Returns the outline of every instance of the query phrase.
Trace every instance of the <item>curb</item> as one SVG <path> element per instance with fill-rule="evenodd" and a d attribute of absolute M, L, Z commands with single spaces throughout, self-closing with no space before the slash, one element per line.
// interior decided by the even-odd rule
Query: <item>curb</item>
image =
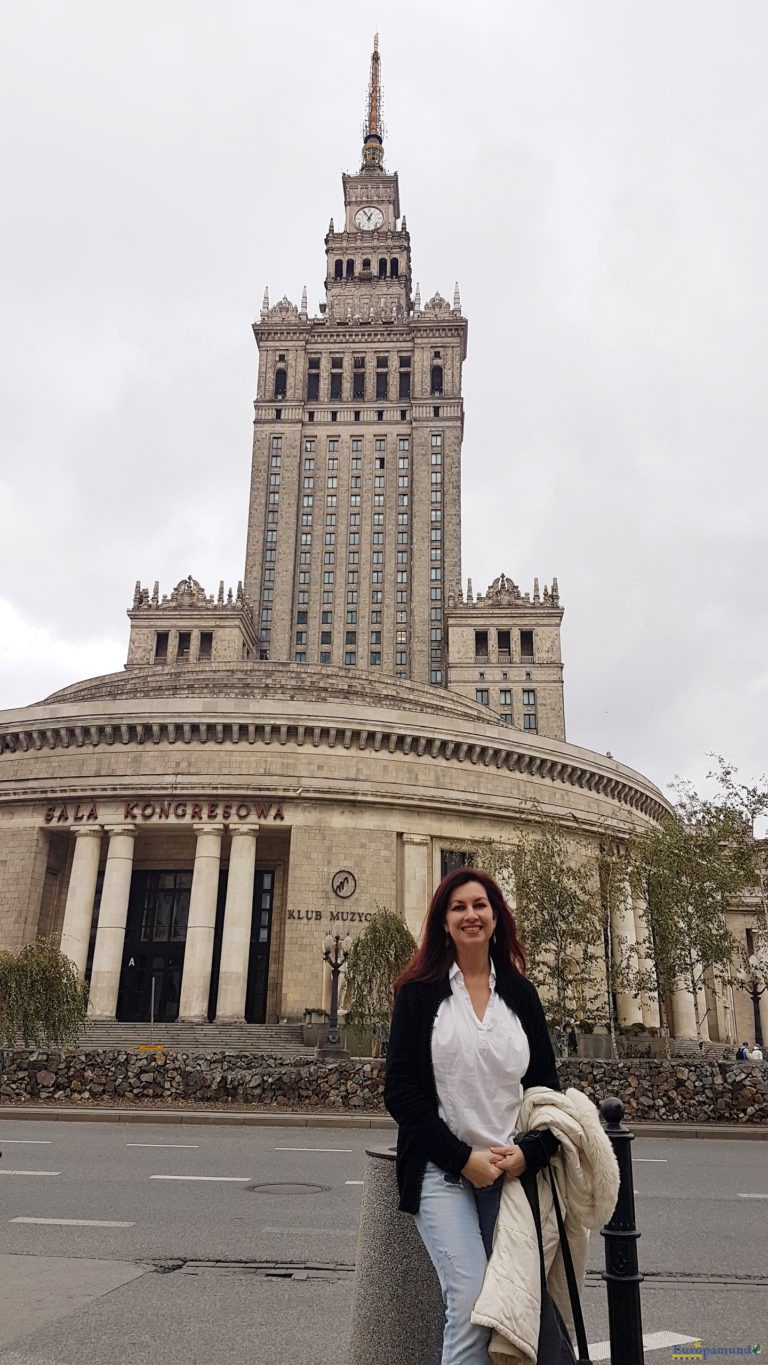
<path fill-rule="evenodd" d="M 359 1114 L 325 1112 L 313 1113 L 262 1111 L 207 1111 L 124 1108 L 109 1109 L 65 1108 L 50 1106 L 23 1106 L 0 1105 L 0 1120 L 29 1121 L 62 1121 L 67 1122 L 161 1124 L 201 1124 L 205 1125 L 316 1128 L 338 1127 L 395 1130 L 394 1121 L 385 1114 Z"/>
<path fill-rule="evenodd" d="M 394 1131 L 397 1125 L 385 1113 L 365 1114 L 335 1113 L 331 1111 L 312 1113 L 289 1111 L 283 1112 L 250 1110 L 216 1111 L 122 1108 L 111 1109 L 62 1108 L 51 1106 L 23 1106 L 0 1105 L 0 1121 L 54 1121 L 100 1123 L 167 1124 L 171 1125 L 188 1124 L 230 1126 L 373 1129 Z M 635 1136 L 689 1139 L 768 1141 L 768 1125 L 729 1125 L 640 1121 L 629 1125 Z"/>

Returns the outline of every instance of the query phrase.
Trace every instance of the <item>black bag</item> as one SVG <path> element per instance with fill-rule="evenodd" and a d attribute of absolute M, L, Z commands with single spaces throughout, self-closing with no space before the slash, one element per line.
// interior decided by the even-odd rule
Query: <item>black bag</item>
<path fill-rule="evenodd" d="M 535 1175 L 522 1175 L 521 1180 L 533 1214 L 539 1250 L 541 1285 L 541 1310 L 540 1331 L 537 1352 L 537 1365 L 579 1365 L 590 1360 L 576 1278 L 555 1184 L 548 1168 L 547 1173 L 551 1187 L 578 1346 L 579 1356 L 575 1355 L 569 1334 L 561 1315 L 547 1289 L 537 1179 Z"/>

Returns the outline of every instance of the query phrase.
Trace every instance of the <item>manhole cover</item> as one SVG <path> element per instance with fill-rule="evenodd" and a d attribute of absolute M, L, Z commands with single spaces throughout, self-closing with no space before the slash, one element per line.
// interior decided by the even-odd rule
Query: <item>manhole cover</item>
<path fill-rule="evenodd" d="M 302 1195 L 326 1192 L 331 1188 L 323 1185 L 307 1183 L 255 1183 L 245 1186 L 247 1190 L 259 1193 L 277 1195 Z"/>

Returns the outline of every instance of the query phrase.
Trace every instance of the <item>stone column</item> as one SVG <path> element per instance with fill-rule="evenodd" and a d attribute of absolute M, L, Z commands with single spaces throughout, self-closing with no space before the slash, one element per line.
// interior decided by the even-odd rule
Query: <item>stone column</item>
<path fill-rule="evenodd" d="M 653 962 L 649 955 L 647 943 L 648 932 L 643 903 L 639 898 L 634 898 L 633 903 L 633 913 L 635 925 L 635 938 L 637 945 L 637 963 L 644 976 L 648 977 L 652 975 Z M 643 1024 L 647 1028 L 660 1028 L 660 1015 L 658 999 L 645 991 L 640 998 L 640 1004 Z"/>
<path fill-rule="evenodd" d="M 762 1046 L 765 1052 L 768 1047 L 768 991 L 760 995 L 759 1004 L 759 1013 L 762 1036 Z"/>
<path fill-rule="evenodd" d="M 631 890 L 627 882 L 622 888 L 622 892 L 618 904 L 612 908 L 611 917 L 612 944 L 614 965 L 618 968 L 628 953 L 637 946 L 635 922 L 632 901 Z M 616 999 L 619 1025 L 625 1027 L 642 1021 L 642 1012 L 639 999 L 627 991 L 616 990 Z"/>
<path fill-rule="evenodd" d="M 414 938 L 419 941 L 423 924 L 430 900 L 429 857 L 430 838 L 426 836 L 404 833 L 402 837 L 403 849 L 403 917 Z"/>
<path fill-rule="evenodd" d="M 686 989 L 682 983 L 677 983 L 672 995 L 672 1004 L 674 1028 L 673 1036 L 678 1038 L 697 1039 L 697 1034 L 692 993 Z"/>
<path fill-rule="evenodd" d="M 115 1019 L 133 866 L 135 827 L 129 824 L 124 826 L 108 827 L 109 843 L 98 920 L 90 986 L 90 1012 L 93 1019 Z"/>
<path fill-rule="evenodd" d="M 231 828 L 231 843 L 217 997 L 216 1022 L 244 1022 L 244 1017 L 253 909 L 253 894 L 258 826 Z"/>
<path fill-rule="evenodd" d="M 60 949 L 75 965 L 81 978 L 85 975 L 100 856 L 101 826 L 90 826 L 73 831 L 76 840 L 64 915 Z"/>
<path fill-rule="evenodd" d="M 189 911 L 179 1011 L 179 1019 L 190 1022 L 207 1022 L 209 999 L 223 827 L 222 825 L 195 825 L 196 847 Z"/>

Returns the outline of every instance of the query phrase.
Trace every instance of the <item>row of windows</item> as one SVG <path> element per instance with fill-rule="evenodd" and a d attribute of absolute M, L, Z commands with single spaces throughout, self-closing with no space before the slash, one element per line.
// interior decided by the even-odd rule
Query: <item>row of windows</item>
<path fill-rule="evenodd" d="M 186 631 L 179 631 L 177 636 L 175 657 L 177 662 L 188 662 L 192 656 L 192 632 Z M 154 662 L 162 664 L 168 663 L 169 655 L 169 631 L 158 631 L 155 635 Z M 197 643 L 197 661 L 211 661 L 213 652 L 213 632 L 200 631 Z"/>
<path fill-rule="evenodd" d="M 350 442 L 350 450 L 353 455 L 363 455 L 363 437 L 351 437 Z M 326 442 L 328 455 L 338 454 L 340 447 L 340 437 L 327 437 Z M 317 450 L 317 437 L 306 437 L 304 443 L 304 455 L 314 455 Z M 374 451 L 378 454 L 385 453 L 387 448 L 387 436 L 374 437 Z M 398 436 L 397 441 L 398 453 L 408 452 L 410 448 L 410 438 L 406 436 Z M 439 447 L 442 445 L 442 437 L 440 433 L 433 433 L 439 438 L 435 444 Z"/>
<path fill-rule="evenodd" d="M 327 392 L 327 402 L 387 400 L 396 396 L 401 400 L 410 399 L 412 395 L 410 357 L 402 358 L 397 378 L 397 393 L 390 393 L 390 376 L 387 364 L 378 364 L 384 358 L 377 358 L 377 367 L 370 383 L 366 383 L 366 371 L 364 367 L 353 369 L 351 384 L 343 385 L 344 376 L 342 367 L 331 370 Z M 312 402 L 320 402 L 320 370 L 310 368 L 307 375 L 306 400 Z M 432 365 L 430 372 L 429 395 L 440 396 L 444 393 L 444 374 L 442 365 Z M 275 400 L 285 399 L 287 391 L 287 371 L 279 367 L 275 372 L 274 391 Z M 407 361 L 408 369 L 402 366 L 403 359 Z"/>
<path fill-rule="evenodd" d="M 527 708 L 534 708 L 536 704 L 536 689 L 522 689 L 522 705 Z M 512 689 L 501 688 L 499 692 L 499 708 L 512 707 Z M 475 700 L 480 704 L 490 706 L 490 688 L 475 688 Z"/>
<path fill-rule="evenodd" d="M 356 278 L 357 270 L 356 261 L 352 258 L 335 258 L 332 277 L 337 280 L 345 279 L 350 280 Z M 395 257 L 389 258 L 379 257 L 377 270 L 378 278 L 383 279 L 388 277 L 394 279 L 399 278 L 399 258 Z M 371 258 L 366 257 L 361 260 L 359 275 L 363 278 L 372 277 L 373 273 Z"/>
<path fill-rule="evenodd" d="M 270 472 L 267 508 L 267 523 L 265 531 L 265 549 L 262 576 L 261 603 L 259 627 L 260 635 L 259 660 L 267 661 L 269 657 L 274 589 L 279 499 L 281 473 L 283 437 L 274 434 L 270 440 Z"/>
<path fill-rule="evenodd" d="M 498 662 L 511 662 L 511 630 L 496 630 L 496 645 Z M 521 630 L 519 632 L 520 662 L 534 662 L 534 630 Z M 489 646 L 490 642 L 490 632 L 486 630 L 475 630 L 475 660 L 481 662 L 488 662 L 490 658 Z"/>

